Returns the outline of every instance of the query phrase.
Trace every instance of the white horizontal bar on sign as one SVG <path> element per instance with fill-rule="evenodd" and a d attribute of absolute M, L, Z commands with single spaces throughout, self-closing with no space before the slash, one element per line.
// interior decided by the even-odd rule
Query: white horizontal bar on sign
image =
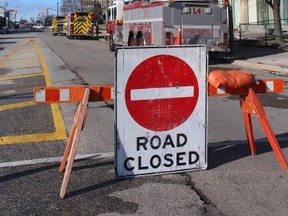
<path fill-rule="evenodd" d="M 171 87 L 155 88 L 139 89 L 135 89 L 131 90 L 131 101 L 147 100 L 164 99 L 182 98 L 187 97 L 193 97 L 194 95 L 194 86 L 187 86 L 183 87 Z"/>

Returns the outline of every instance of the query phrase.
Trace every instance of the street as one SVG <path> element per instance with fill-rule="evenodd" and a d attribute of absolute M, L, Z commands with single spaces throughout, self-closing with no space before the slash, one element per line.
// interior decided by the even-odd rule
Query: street
<path fill-rule="evenodd" d="M 208 166 L 206 170 L 122 179 L 116 179 L 114 172 L 114 101 L 90 103 L 88 117 L 80 137 L 76 158 L 72 171 L 65 199 L 60 199 L 59 195 L 63 174 L 58 171 L 72 125 L 76 104 L 67 104 L 37 105 L 33 103 L 33 87 L 80 85 L 97 85 L 114 84 L 114 75 L 115 53 L 109 51 L 108 44 L 101 40 L 71 40 L 63 36 L 52 36 L 50 29 L 42 32 L 18 32 L 0 36 L 0 116 L 1 120 L 0 139 L 0 181 L 1 199 L 0 210 L 3 215 L 213 215 L 235 215 L 239 216 L 260 215 L 287 215 L 288 207 L 287 172 L 282 170 L 256 117 L 252 117 L 257 154 L 252 156 L 249 149 L 238 96 L 208 97 Z M 288 104 L 287 75 L 239 64 L 227 63 L 220 63 L 210 58 L 209 71 L 219 69 L 227 70 L 236 69 L 255 73 L 257 79 L 284 79 L 284 92 L 279 94 L 264 94 L 259 96 L 273 130 L 287 160 L 288 159 L 287 112 Z"/>

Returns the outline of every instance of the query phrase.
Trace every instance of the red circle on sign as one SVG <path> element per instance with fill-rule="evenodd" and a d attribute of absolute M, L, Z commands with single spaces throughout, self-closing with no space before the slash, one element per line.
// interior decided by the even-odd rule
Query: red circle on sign
<path fill-rule="evenodd" d="M 198 82 L 194 72 L 188 64 L 179 58 L 171 55 L 157 55 L 149 58 L 140 63 L 132 72 L 126 84 L 125 95 L 126 105 L 129 112 L 132 117 L 138 124 L 147 129 L 155 131 L 164 131 L 176 128 L 188 119 L 193 112 L 196 106 L 198 100 L 199 92 Z"/>

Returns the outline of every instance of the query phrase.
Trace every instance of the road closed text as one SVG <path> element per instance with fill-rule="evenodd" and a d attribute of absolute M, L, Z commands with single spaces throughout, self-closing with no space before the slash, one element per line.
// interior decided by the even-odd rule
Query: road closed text
<path fill-rule="evenodd" d="M 197 163 L 199 160 L 199 154 L 194 151 L 183 151 L 183 147 L 187 144 L 188 140 L 186 134 L 177 134 L 172 136 L 168 134 L 164 138 L 157 135 L 152 136 L 150 139 L 146 136 L 140 137 L 136 137 L 136 150 L 140 153 L 135 156 L 128 156 L 124 161 L 124 167 L 127 171 L 157 169 L 162 166 L 166 168 L 173 167 L 179 167 L 190 166 Z M 162 148 L 164 153 L 165 150 L 165 154 L 153 153 L 157 150 L 158 153 Z"/>

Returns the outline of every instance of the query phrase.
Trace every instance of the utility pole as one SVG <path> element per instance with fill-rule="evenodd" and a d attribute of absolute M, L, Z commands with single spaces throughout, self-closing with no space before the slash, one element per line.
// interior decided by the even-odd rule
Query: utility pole
<path fill-rule="evenodd" d="M 57 17 L 59 15 L 58 10 L 59 6 L 59 2 L 57 0 Z"/>

